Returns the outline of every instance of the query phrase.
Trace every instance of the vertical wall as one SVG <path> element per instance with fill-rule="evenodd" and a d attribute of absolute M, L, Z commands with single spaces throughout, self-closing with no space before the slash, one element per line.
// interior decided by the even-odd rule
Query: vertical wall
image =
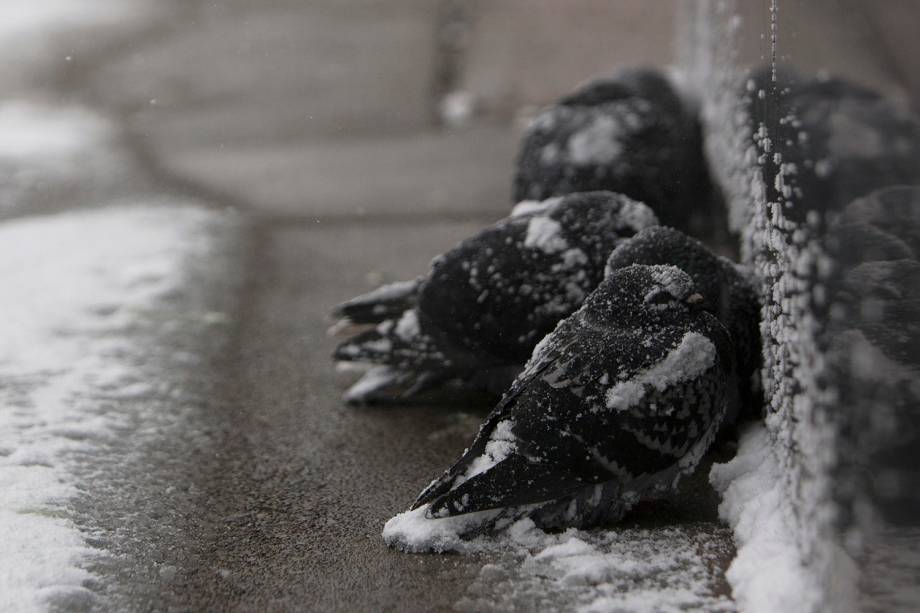
<path fill-rule="evenodd" d="M 684 6 L 680 60 L 701 100 L 710 162 L 727 198 L 733 230 L 738 234 L 744 259 L 753 266 L 762 287 L 763 308 L 765 420 L 783 470 L 785 502 L 798 537 L 800 558 L 815 587 L 814 610 L 892 610 L 917 606 L 918 532 L 918 409 L 920 405 L 917 310 L 920 287 L 920 192 L 894 185 L 920 184 L 920 123 L 911 114 L 913 44 L 890 24 L 892 7 L 905 19 L 916 19 L 920 11 L 903 3 L 857 3 L 846 0 L 791 0 L 757 3 L 728 0 L 703 0 Z"/>

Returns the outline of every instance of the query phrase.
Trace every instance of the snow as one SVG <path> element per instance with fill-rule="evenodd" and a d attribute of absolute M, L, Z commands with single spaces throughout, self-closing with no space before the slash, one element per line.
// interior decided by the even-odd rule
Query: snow
<path fill-rule="evenodd" d="M 387 521 L 384 527 L 382 535 L 387 545 L 409 553 L 428 552 L 442 553 L 447 551 L 470 552 L 476 551 L 482 547 L 482 542 L 465 540 L 461 536 L 478 527 L 485 521 L 498 515 L 502 511 L 496 510 L 484 511 L 443 518 L 430 518 L 426 516 L 429 505 L 423 505 L 416 509 L 399 514 Z"/>
<path fill-rule="evenodd" d="M 363 400 L 368 394 L 388 385 L 395 381 L 399 378 L 399 373 L 391 367 L 386 365 L 373 367 L 365 371 L 361 378 L 350 387 L 346 392 L 342 398 L 347 402 L 354 402 Z"/>
<path fill-rule="evenodd" d="M 597 165 L 613 163 L 622 153 L 622 146 L 619 141 L 621 130 L 619 122 L 616 118 L 605 115 L 596 115 L 588 125 L 575 133 L 568 139 L 567 150 L 570 161 L 577 165 Z"/>
<path fill-rule="evenodd" d="M 397 322 L 394 330 L 396 335 L 404 341 L 409 342 L 414 338 L 418 336 L 420 332 L 420 327 L 417 312 L 413 309 L 405 311 Z"/>
<path fill-rule="evenodd" d="M 623 197 L 621 200 L 622 205 L 618 215 L 619 219 L 625 227 L 630 228 L 637 232 L 649 227 L 659 225 L 659 221 L 653 210 L 645 204 Z"/>
<path fill-rule="evenodd" d="M 561 533 L 546 533 L 536 528 L 530 519 L 522 519 L 510 525 L 496 542 L 480 541 L 480 551 L 498 555 L 497 560 L 483 566 L 478 577 L 456 608 L 462 611 L 561 610 L 609 612 L 619 611 L 648 612 L 697 610 L 716 611 L 733 611 L 732 603 L 724 597 L 714 594 L 712 587 L 717 571 L 711 557 L 713 546 L 709 536 L 673 528 L 651 530 L 629 527 L 591 531 L 567 530 Z"/>
<path fill-rule="evenodd" d="M 606 392 L 606 408 L 624 411 L 637 405 L 645 396 L 647 388 L 653 388 L 662 393 L 671 385 L 697 377 L 714 365 L 716 356 L 715 347 L 709 339 L 697 332 L 687 332 L 675 348 L 668 352 L 664 359 L 650 368 L 633 376 L 628 380 L 618 382 Z"/>
<path fill-rule="evenodd" d="M 70 28 L 88 25 L 109 24 L 122 20 L 127 15 L 134 15 L 145 3 L 135 0 L 42 0 L 38 3 L 34 0 L 4 0 L 0 5 L 0 38 L 21 35 L 33 35 L 41 30 Z"/>
<path fill-rule="evenodd" d="M 39 611 L 52 606 L 67 609 L 89 606 L 95 596 L 86 586 L 93 578 L 85 566 L 103 552 L 90 546 L 74 522 L 72 500 L 86 488 L 76 475 L 80 460 L 120 432 L 129 424 L 143 423 L 145 403 L 137 401 L 153 389 L 143 370 L 150 349 L 149 338 L 138 337 L 137 321 L 151 317 L 181 288 L 184 266 L 191 260 L 203 260 L 212 243 L 206 231 L 219 215 L 196 208 L 175 206 L 121 207 L 12 221 L 0 225 L 0 276 L 3 280 L 4 296 L 0 329 L 0 473 L 0 610 Z M 218 314 L 199 313 L 201 326 Z M 119 413 L 111 407 L 131 406 L 130 414 Z M 129 399 L 130 404 L 112 403 L 116 398 Z"/>
<path fill-rule="evenodd" d="M 466 472 L 454 482 L 454 487 L 492 468 L 504 460 L 517 449 L 516 438 L 512 431 L 514 424 L 513 420 L 506 419 L 497 423 L 487 443 L 483 454 L 473 460 Z"/>
<path fill-rule="evenodd" d="M 772 613 L 776 611 L 799 611 L 816 610 L 820 602 L 818 578 L 802 565 L 797 543 L 797 537 L 783 489 L 783 476 L 766 429 L 762 424 L 754 424 L 742 435 L 737 455 L 729 463 L 713 465 L 710 477 L 712 484 L 721 494 L 720 517 L 733 528 L 738 553 L 727 572 L 734 599 L 745 613 Z"/>
<path fill-rule="evenodd" d="M 524 246 L 533 249 L 538 249 L 548 254 L 564 251 L 568 249 L 568 243 L 561 234 L 562 230 L 561 226 L 557 221 L 545 216 L 533 216 L 528 223 L 527 232 L 525 237 Z"/>
<path fill-rule="evenodd" d="M 541 201 L 533 200 L 524 200 L 517 203 L 513 208 L 510 215 L 512 217 L 516 217 L 528 215 L 532 213 L 542 213 L 562 200 L 562 197 L 553 197 Z"/>
<path fill-rule="evenodd" d="M 548 533 L 538 529 L 530 519 L 508 520 L 498 534 L 490 537 L 459 538 L 461 534 L 474 530 L 484 521 L 494 519 L 501 511 L 487 511 L 447 518 L 430 519 L 426 517 L 427 504 L 415 510 L 403 513 L 388 521 L 382 534 L 387 544 L 407 552 L 453 552 L 486 555 L 490 558 L 456 608 L 463 611 L 544 610 L 613 611 L 678 611 L 687 610 L 734 611 L 732 603 L 712 590 L 719 573 L 715 561 L 719 549 L 712 541 L 713 537 L 697 530 L 689 531 L 678 528 L 645 529 L 632 527 L 587 531 L 570 529 L 560 533 Z"/>
<path fill-rule="evenodd" d="M 693 288 L 693 281 L 688 275 L 676 267 L 670 266 L 655 266 L 651 274 L 652 278 L 657 284 L 671 295 L 678 299 L 688 296 Z"/>

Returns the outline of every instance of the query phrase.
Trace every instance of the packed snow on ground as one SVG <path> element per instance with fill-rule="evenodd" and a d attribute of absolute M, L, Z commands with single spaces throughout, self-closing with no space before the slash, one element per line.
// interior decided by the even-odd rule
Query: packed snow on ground
<path fill-rule="evenodd" d="M 710 475 L 711 484 L 722 494 L 719 516 L 733 528 L 738 553 L 726 573 L 740 610 L 746 613 L 772 613 L 778 611 L 799 611 L 816 610 L 820 597 L 817 578 L 802 566 L 787 499 L 783 497 L 783 477 L 766 428 L 759 423 L 752 426 L 742 435 L 737 456 L 727 463 L 714 465 Z"/>
<path fill-rule="evenodd" d="M 386 524 L 383 535 L 388 543 L 410 552 L 430 551 L 488 555 L 493 560 L 484 566 L 457 608 L 466 611 L 550 610 L 657 612 L 694 610 L 734 611 L 734 606 L 725 595 L 714 593 L 719 583 L 718 557 L 725 555 L 715 537 L 705 530 L 683 527 L 647 529 L 632 527 L 587 531 L 571 529 L 561 533 L 548 533 L 538 529 L 530 519 L 521 519 L 507 525 L 496 535 L 490 537 L 462 538 L 458 536 L 497 516 L 501 510 L 485 511 L 445 518 L 427 519 L 426 506 L 398 515 Z"/>
<path fill-rule="evenodd" d="M 163 306 L 180 292 L 187 263 L 207 261 L 211 226 L 219 214 L 190 207 L 164 206 L 160 207 L 118 207 L 6 222 L 0 226 L 0 274 L 3 295 L 0 322 L 0 583 L 0 610 L 25 612 L 57 608 L 69 609 L 90 607 L 95 596 L 86 586 L 91 577 L 85 567 L 103 553 L 90 547 L 75 523 L 74 498 L 88 487 L 75 476 L 87 458 L 100 453 L 108 440 L 144 428 L 144 397 L 159 384 L 149 377 L 150 353 L 158 347 L 146 329 L 170 324 L 166 321 L 153 325 Z M 130 404 L 115 400 L 131 398 Z"/>

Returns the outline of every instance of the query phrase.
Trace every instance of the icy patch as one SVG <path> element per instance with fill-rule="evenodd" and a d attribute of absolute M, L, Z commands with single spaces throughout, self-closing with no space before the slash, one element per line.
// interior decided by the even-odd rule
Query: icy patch
<path fill-rule="evenodd" d="M 217 215 L 190 207 L 165 206 L 157 208 L 115 208 L 8 222 L 0 226 L 0 273 L 4 294 L 0 328 L 0 488 L 0 610 L 41 611 L 50 606 L 85 609 L 95 597 L 84 585 L 92 578 L 84 566 L 102 552 L 88 545 L 73 521 L 73 499 L 88 487 L 75 476 L 83 459 L 105 448 L 106 440 L 136 429 L 148 405 L 143 400 L 157 386 L 146 378 L 151 338 L 138 332 L 141 322 L 151 323 L 182 287 L 185 264 L 206 258 L 213 245 L 209 231 Z M 185 314 L 207 326 L 211 314 L 189 312 Z"/>
<path fill-rule="evenodd" d="M 619 140 L 621 133 L 620 123 L 615 118 L 604 115 L 597 115 L 592 122 L 571 136 L 568 141 L 567 150 L 570 160 L 576 165 L 599 165 L 612 163 L 622 154 L 622 146 Z"/>
<path fill-rule="evenodd" d="M 524 246 L 529 248 L 538 249 L 548 254 L 564 251 L 568 249 L 568 243 L 561 235 L 562 228 L 558 222 L 548 217 L 542 216 L 534 216 L 529 221 Z"/>
<path fill-rule="evenodd" d="M 718 513 L 733 529 L 738 552 L 727 572 L 733 595 L 741 610 L 747 613 L 820 610 L 819 580 L 802 565 L 797 545 L 798 541 L 783 493 L 783 476 L 771 446 L 769 435 L 764 425 L 755 424 L 742 435 L 737 456 L 725 464 L 717 464 L 712 467 L 710 481 L 723 497 Z"/>
<path fill-rule="evenodd" d="M 606 408 L 623 411 L 638 404 L 645 397 L 647 386 L 661 392 L 665 391 L 669 386 L 698 376 L 713 366 L 715 362 L 716 350 L 711 341 L 699 333 L 688 332 L 677 346 L 669 352 L 662 361 L 643 372 L 637 374 L 626 381 L 617 382 L 606 394 Z"/>
<path fill-rule="evenodd" d="M 517 448 L 516 438 L 512 431 L 514 424 L 513 420 L 506 419 L 497 423 L 487 443 L 483 454 L 477 457 L 470 465 L 465 474 L 455 481 L 454 486 L 455 487 L 472 478 L 491 469 L 511 455 Z"/>

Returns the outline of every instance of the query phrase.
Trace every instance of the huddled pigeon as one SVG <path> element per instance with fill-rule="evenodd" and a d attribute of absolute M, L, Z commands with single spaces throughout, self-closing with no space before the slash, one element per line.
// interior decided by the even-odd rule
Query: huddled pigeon
<path fill-rule="evenodd" d="M 406 398 L 438 384 L 455 381 L 504 389 L 530 356 L 534 346 L 564 318 L 576 310 L 602 279 L 607 256 L 620 242 L 659 222 L 650 208 L 623 195 L 607 192 L 590 192 L 522 204 L 513 215 L 476 234 L 434 261 L 427 277 L 411 282 L 388 286 L 340 305 L 333 314 L 346 321 L 375 326 L 342 343 L 334 353 L 335 360 L 377 365 L 349 391 L 345 400 L 359 403 Z"/>
<path fill-rule="evenodd" d="M 580 191 L 611 190 L 644 202 L 654 210 L 664 224 L 687 230 L 693 225 L 691 217 L 708 217 L 709 182 L 703 159 L 699 124 L 665 77 L 652 70 L 629 70 L 614 78 L 594 80 L 541 113 L 528 126 L 520 147 L 513 187 L 514 202 L 531 199 L 538 200 Z"/>
<path fill-rule="evenodd" d="M 644 229 L 635 236 L 619 245 L 610 256 L 607 266 L 608 275 L 617 269 L 636 264 L 649 265 L 675 265 L 691 276 L 703 300 L 701 306 L 717 317 L 731 334 L 734 349 L 737 385 L 737 397 L 733 393 L 729 403 L 730 421 L 735 415 L 755 416 L 759 414 L 761 400 L 756 392 L 758 386 L 755 379 L 761 362 L 760 321 L 760 305 L 755 287 L 748 273 L 742 266 L 715 254 L 700 242 L 673 228 L 658 226 Z"/>
<path fill-rule="evenodd" d="M 593 525 L 618 518 L 642 497 L 664 493 L 675 486 L 680 476 L 693 470 L 712 441 L 726 410 L 726 388 L 733 361 L 730 334 L 714 315 L 707 312 L 690 276 L 674 266 L 632 266 L 612 271 L 579 309 L 536 346 L 531 359 L 485 422 L 472 445 L 451 469 L 425 489 L 408 512 L 432 520 L 475 513 L 478 525 L 465 527 L 471 532 L 487 531 L 505 522 L 527 516 L 543 528 Z M 383 533 L 391 546 L 412 549 L 400 532 L 398 515 Z"/>
<path fill-rule="evenodd" d="M 786 202 L 785 216 L 797 223 L 804 222 L 811 214 L 827 221 L 852 201 L 877 189 L 892 185 L 920 182 L 920 120 L 912 113 L 872 90 L 838 78 L 808 79 L 788 69 L 780 69 L 774 82 L 770 67 L 754 72 L 747 81 L 750 113 L 756 125 L 762 124 L 765 152 L 764 163 L 780 173 L 780 178 L 766 186 L 768 202 Z"/>

